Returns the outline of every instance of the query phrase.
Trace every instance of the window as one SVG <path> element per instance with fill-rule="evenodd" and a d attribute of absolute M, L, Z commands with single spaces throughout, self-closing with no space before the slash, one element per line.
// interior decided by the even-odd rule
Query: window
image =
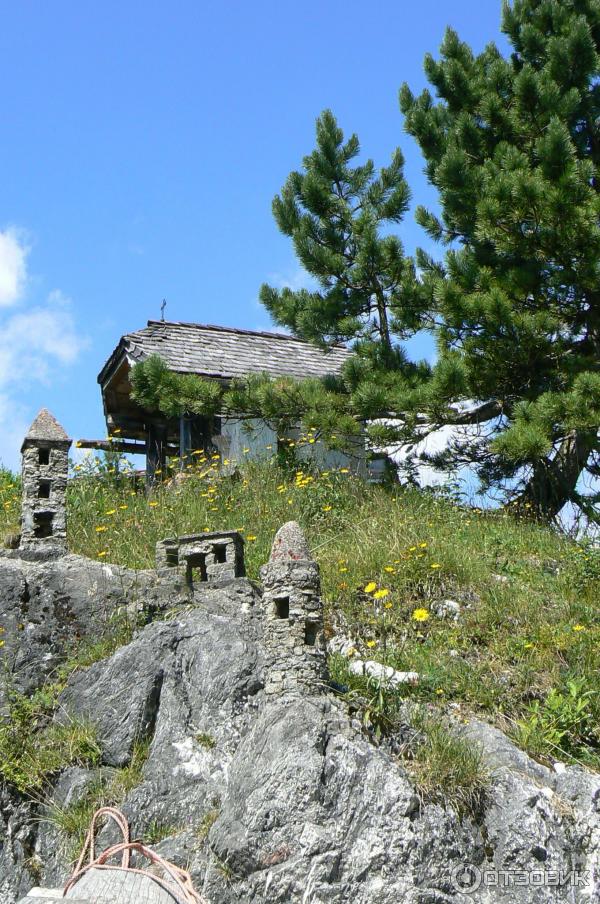
<path fill-rule="evenodd" d="M 275 616 L 280 619 L 289 619 L 289 597 L 281 597 L 274 600 Z"/>
<path fill-rule="evenodd" d="M 177 567 L 179 563 L 179 552 L 178 547 L 168 547 L 166 550 L 166 564 L 170 567 Z"/>
<path fill-rule="evenodd" d="M 47 480 L 43 480 L 39 482 L 38 493 L 38 498 L 49 499 L 50 497 L 51 485 L 51 481 Z"/>
<path fill-rule="evenodd" d="M 40 465 L 48 465 L 50 461 L 50 449 L 44 448 L 40 448 L 38 451 L 38 460 Z"/>
<path fill-rule="evenodd" d="M 226 550 L 225 544 L 217 544 L 212 547 L 215 560 L 216 563 L 226 563 L 227 559 Z"/>
<path fill-rule="evenodd" d="M 41 539 L 51 537 L 53 534 L 53 522 L 54 514 L 51 512 L 36 512 L 34 515 L 34 536 Z"/>
<path fill-rule="evenodd" d="M 315 646 L 317 637 L 317 623 L 312 621 L 307 621 L 305 625 L 305 645 L 310 646 Z"/>
<path fill-rule="evenodd" d="M 193 588 L 194 584 L 198 582 L 206 582 L 208 578 L 206 564 L 206 556 L 203 554 L 195 554 L 187 557 L 187 564 L 186 577 L 189 587 Z"/>

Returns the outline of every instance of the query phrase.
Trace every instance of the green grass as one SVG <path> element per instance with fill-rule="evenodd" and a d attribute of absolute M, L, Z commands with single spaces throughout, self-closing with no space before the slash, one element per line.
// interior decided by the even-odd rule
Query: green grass
<path fill-rule="evenodd" d="M 60 829 L 67 843 L 67 856 L 70 861 L 75 861 L 79 855 L 94 814 L 100 808 L 106 806 L 120 806 L 129 792 L 139 785 L 142 780 L 144 765 L 148 757 L 150 744 L 148 738 L 137 742 L 134 746 L 130 762 L 124 768 L 107 770 L 90 784 L 82 798 L 76 803 L 68 807 L 61 807 L 51 801 L 47 804 L 52 822 Z M 159 830 L 158 824 L 151 825 L 154 844 Z"/>
<path fill-rule="evenodd" d="M 411 723 L 418 733 L 418 739 L 408 752 L 407 767 L 423 802 L 434 802 L 452 806 L 461 814 L 477 815 L 482 812 L 486 795 L 494 778 L 486 767 L 482 749 L 457 734 L 456 729 L 437 715 L 427 712 L 421 706 L 413 709 Z"/>
<path fill-rule="evenodd" d="M 201 732 L 195 735 L 196 741 L 203 747 L 208 750 L 213 749 L 216 745 L 216 741 L 213 736 L 207 733 Z"/>
<path fill-rule="evenodd" d="M 218 807 L 214 807 L 207 811 L 204 815 L 201 822 L 196 831 L 196 838 L 200 844 L 204 843 L 209 833 L 212 826 L 216 821 L 220 814 L 220 810 Z"/>
<path fill-rule="evenodd" d="M 600 550 L 567 540 L 546 527 L 501 511 L 487 512 L 460 506 L 426 491 L 369 485 L 341 471 L 318 474 L 282 470 L 273 463 L 246 463 L 237 477 L 223 477 L 199 456 L 198 466 L 187 471 L 187 479 L 158 488 L 150 498 L 109 468 L 98 474 L 91 465 L 68 485 L 69 541 L 72 551 L 103 561 L 139 568 L 153 567 L 156 540 L 202 530 L 237 529 L 244 535 L 248 576 L 257 579 L 259 566 L 267 560 L 275 531 L 288 519 L 300 521 L 321 568 L 327 632 L 343 630 L 353 638 L 356 655 L 421 674 L 420 683 L 403 691 L 405 697 L 423 703 L 460 704 L 462 711 L 478 713 L 507 730 L 538 759 L 556 758 L 600 768 Z M 15 479 L 5 474 L 0 530 L 14 530 L 18 491 Z M 440 618 L 433 613 L 437 602 L 452 598 L 461 604 L 460 622 Z M 585 704 L 582 710 L 572 699 L 572 681 Z M 370 707 L 375 714 L 380 707 L 376 700 Z"/>
<path fill-rule="evenodd" d="M 68 765 L 93 766 L 99 763 L 101 752 L 94 727 L 86 721 L 70 720 L 65 724 L 57 724 L 51 720 L 58 696 L 55 689 L 46 688 L 28 696 L 10 690 L 7 695 L 7 712 L 0 721 L 0 778 L 14 786 L 20 792 L 30 796 L 41 792 L 50 777 Z"/>

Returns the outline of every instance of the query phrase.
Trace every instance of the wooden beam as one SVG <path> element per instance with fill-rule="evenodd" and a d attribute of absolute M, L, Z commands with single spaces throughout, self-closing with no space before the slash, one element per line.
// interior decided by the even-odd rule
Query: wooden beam
<path fill-rule="evenodd" d="M 130 442 L 126 440 L 95 440 L 81 439 L 76 442 L 77 448 L 92 449 L 103 451 L 117 451 L 129 454 L 147 454 L 147 442 Z M 177 456 L 179 453 L 179 447 L 170 445 L 166 447 L 165 451 L 168 456 Z"/>

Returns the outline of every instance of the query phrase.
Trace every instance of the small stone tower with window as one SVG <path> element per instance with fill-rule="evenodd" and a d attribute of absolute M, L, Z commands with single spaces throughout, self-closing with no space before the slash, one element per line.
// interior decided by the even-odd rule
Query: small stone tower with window
<path fill-rule="evenodd" d="M 23 492 L 20 548 L 26 550 L 34 549 L 61 552 L 66 551 L 66 487 L 68 471 L 68 454 L 71 441 L 60 424 L 48 410 L 42 409 L 32 424 L 22 444 L 22 476 Z"/>
<path fill-rule="evenodd" d="M 327 674 L 323 628 L 323 611 L 320 590 L 319 566 L 312 557 L 302 530 L 296 522 L 288 522 L 281 527 L 275 537 L 269 561 L 261 570 L 261 577 L 264 587 L 263 603 L 265 618 L 265 647 L 267 651 L 267 663 L 265 691 L 269 696 L 287 693 L 318 693 L 322 691 Z"/>

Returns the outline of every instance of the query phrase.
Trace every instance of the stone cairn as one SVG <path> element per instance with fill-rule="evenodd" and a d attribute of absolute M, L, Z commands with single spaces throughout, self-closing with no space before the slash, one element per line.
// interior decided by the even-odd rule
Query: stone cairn
<path fill-rule="evenodd" d="M 261 568 L 260 576 L 264 587 L 263 604 L 265 619 L 264 641 L 267 654 L 265 692 L 269 695 L 312 693 L 319 692 L 327 678 L 327 672 L 323 626 L 323 609 L 320 594 L 319 566 L 312 557 L 305 537 L 297 522 L 288 522 L 282 526 L 275 536 L 269 562 Z"/>
<path fill-rule="evenodd" d="M 42 409 L 33 422 L 22 444 L 22 476 L 23 492 L 20 549 L 28 551 L 59 554 L 66 552 L 66 490 L 68 471 L 68 455 L 71 441 L 60 424 L 48 410 Z"/>

